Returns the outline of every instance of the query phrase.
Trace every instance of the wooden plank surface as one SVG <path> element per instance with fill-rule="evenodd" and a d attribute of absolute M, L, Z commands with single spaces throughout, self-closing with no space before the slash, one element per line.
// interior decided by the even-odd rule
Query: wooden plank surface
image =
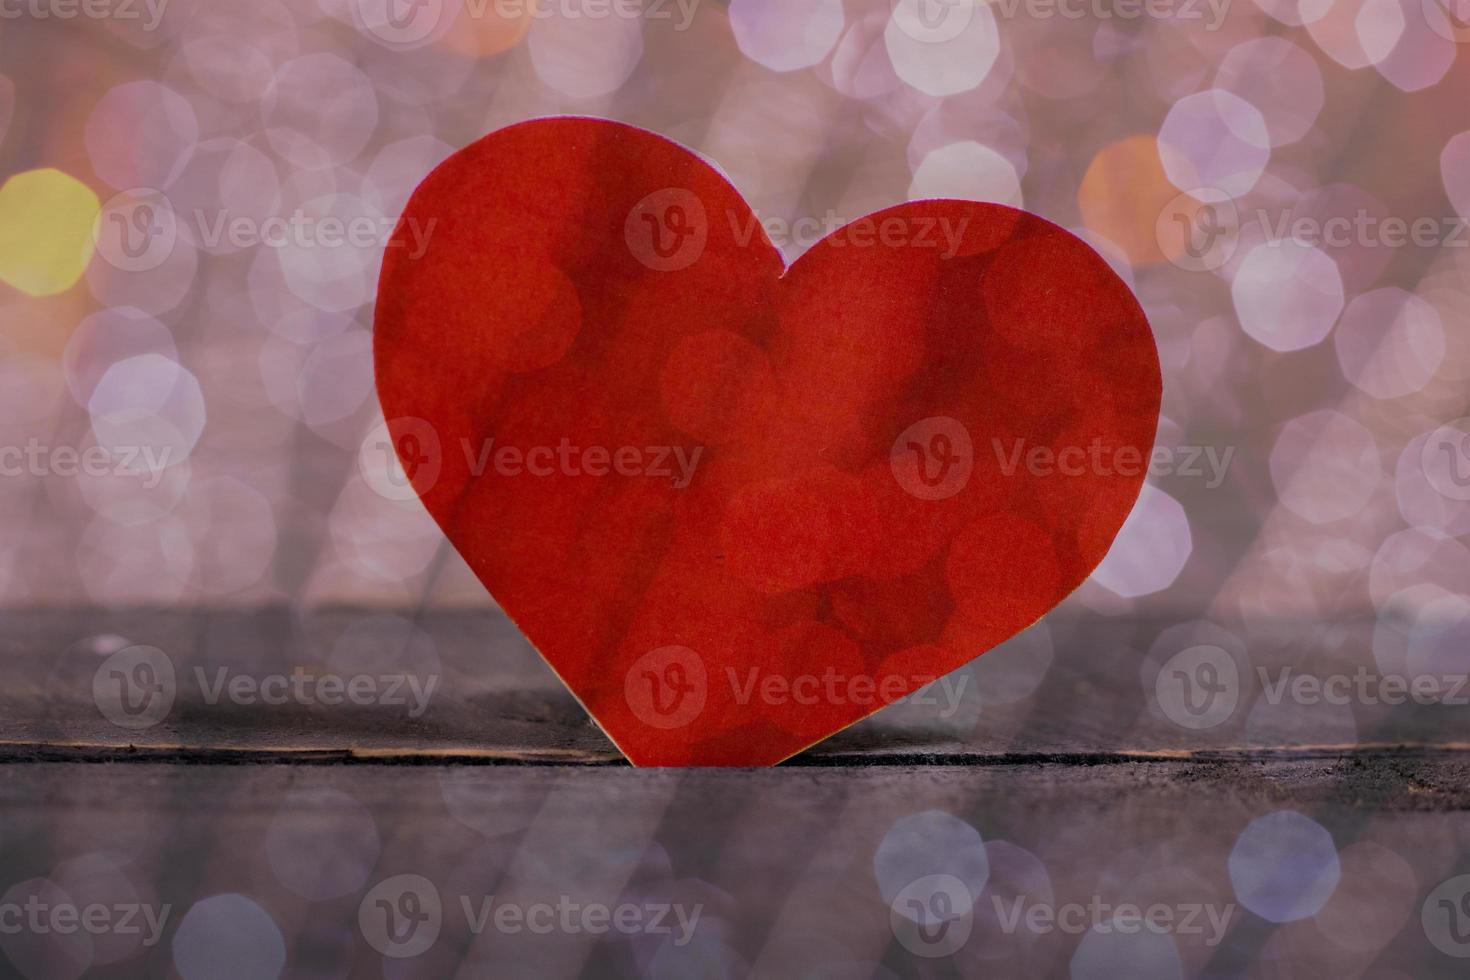
<path fill-rule="evenodd" d="M 958 699 L 897 705 L 774 770 L 637 770 L 629 768 L 513 628 L 494 612 L 265 611 L 55 610 L 7 614 L 0 754 L 0 919 L 27 900 L 149 907 L 163 919 L 154 942 L 112 933 L 93 937 L 0 928 L 0 949 L 24 976 L 163 976 L 446 977 L 585 977 L 1334 976 L 1376 978 L 1463 976 L 1470 917 L 1470 755 L 1456 706 L 1273 703 L 1243 683 L 1230 716 L 1208 728 L 1184 728 L 1160 708 L 1157 666 L 1202 635 L 1137 620 L 1111 631 L 1086 621 L 1049 623 L 1047 647 L 1016 645 L 970 667 Z M 209 694 L 221 670 L 256 685 L 276 674 L 438 678 L 420 715 L 399 704 L 265 703 Z M 105 664 L 140 643 L 161 651 L 175 677 L 167 712 L 138 727 L 109 721 Z M 502 926 L 476 912 L 558 907 L 698 910 L 687 935 L 642 925 L 628 934 Z M 1284 629 L 1276 647 L 1256 639 L 1250 663 L 1329 675 L 1372 653 L 1371 628 L 1344 626 L 1332 644 Z M 901 910 L 935 908 L 934 874 L 973 870 L 983 863 L 974 904 L 949 922 L 966 939 L 944 956 Z M 403 959 L 385 929 L 433 906 L 438 936 Z M 1122 929 L 1130 905 L 1173 917 L 1168 930 Z"/>
<path fill-rule="evenodd" d="M 413 613 L 338 609 L 301 615 L 284 608 L 254 610 L 48 610 L 5 613 L 0 643 L 6 669 L 1 695 L 0 740 L 14 751 L 109 749 L 433 755 L 573 763 L 614 763 L 621 757 L 516 629 L 497 611 Z M 1386 647 L 1382 625 L 1371 621 L 1275 628 L 1232 654 L 1240 663 L 1218 722 L 1203 728 L 1180 724 L 1177 705 L 1162 705 L 1160 674 L 1181 675 L 1174 658 L 1192 648 L 1233 643 L 1221 627 L 1095 617 L 1057 618 L 937 682 L 920 696 L 891 706 L 798 757 L 797 762 L 844 761 L 1004 760 L 1056 756 L 1242 756 L 1279 750 L 1330 753 L 1404 747 L 1452 748 L 1470 745 L 1470 691 L 1438 679 L 1438 702 L 1389 704 L 1373 684 L 1384 675 L 1372 651 Z M 143 728 L 113 725 L 99 708 L 96 684 L 114 654 L 132 645 L 148 645 L 166 657 L 174 678 L 168 712 Z M 361 703 L 322 704 L 312 698 L 323 678 L 372 687 Z M 305 698 L 270 683 L 300 674 L 306 683 Z M 1304 699 L 1290 692 L 1308 680 Z"/>
<path fill-rule="evenodd" d="M 1109 951 L 1080 933 L 1004 927 L 1016 899 L 1053 908 L 1166 903 L 1175 908 L 1209 907 L 1230 918 L 1218 935 L 1190 930 L 1169 937 L 1184 976 L 1462 976 L 1464 964 L 1429 943 L 1419 913 L 1435 885 L 1465 871 L 1469 829 L 1463 760 L 1421 754 L 1368 766 L 1351 759 L 1238 764 L 1185 762 L 896 767 L 783 770 L 641 770 L 529 765 L 346 765 L 12 764 L 3 768 L 3 861 L 9 882 L 74 879 L 67 866 L 84 859 L 120 870 L 76 891 L 76 900 L 126 887 L 174 913 L 160 948 L 142 949 L 97 976 L 165 976 L 177 948 L 202 942 L 197 929 L 180 933 L 179 921 L 197 901 L 236 893 L 267 913 L 271 924 L 244 933 L 279 934 L 295 976 L 510 976 L 515 962 L 541 976 L 1065 976 L 1078 964 L 1107 964 Z M 990 879 L 973 913 L 971 941 L 943 961 L 915 955 L 894 930 L 875 858 L 906 818 L 937 819 L 973 826 L 989 857 Z M 1286 809 L 1302 812 L 1334 837 L 1343 881 L 1314 920 L 1277 924 L 1241 907 L 1235 878 L 1258 879 L 1271 870 L 1249 862 L 1232 869 L 1232 852 L 1254 819 Z M 669 936 L 472 931 L 460 898 L 491 896 L 523 907 L 564 897 L 583 905 L 682 901 L 702 909 L 690 943 L 676 947 Z M 415 874 L 432 885 L 442 904 L 442 931 L 433 946 L 408 960 L 390 960 L 371 945 L 359 923 L 360 909 L 379 882 Z M 1147 956 L 1150 937 L 1128 936 L 1124 949 Z M 1367 929 L 1366 948 L 1350 949 L 1354 929 Z M 924 854 L 908 854 L 915 876 L 926 871 Z M 25 937 L 0 937 L 8 953 Z M 933 860 L 956 861 L 954 847 Z"/>

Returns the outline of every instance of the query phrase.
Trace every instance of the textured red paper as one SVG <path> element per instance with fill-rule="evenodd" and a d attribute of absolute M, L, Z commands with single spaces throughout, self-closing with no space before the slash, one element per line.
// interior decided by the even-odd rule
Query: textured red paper
<path fill-rule="evenodd" d="M 948 200 L 907 203 L 850 224 L 816 243 L 788 269 L 735 188 L 695 154 L 654 134 L 610 121 L 559 117 L 516 125 L 483 138 L 434 169 L 413 195 L 385 258 L 376 309 L 375 352 L 379 392 L 395 446 L 426 507 L 486 587 L 629 759 L 639 765 L 765 765 L 785 758 L 961 665 L 1033 623 L 1081 583 L 1105 554 L 1139 493 L 1158 418 L 1161 384 L 1155 344 L 1142 310 L 1118 276 L 1082 241 L 1038 217 L 997 205 Z"/>

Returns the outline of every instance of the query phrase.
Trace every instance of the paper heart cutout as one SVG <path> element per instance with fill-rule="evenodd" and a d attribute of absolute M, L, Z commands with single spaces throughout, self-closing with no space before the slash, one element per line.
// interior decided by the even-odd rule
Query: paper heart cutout
<path fill-rule="evenodd" d="M 1079 585 L 1104 556 L 1141 489 L 1158 417 L 1162 378 L 1145 314 L 1119 277 L 1081 240 L 1036 216 L 998 205 L 951 200 L 912 201 L 855 221 L 817 242 L 788 268 L 733 185 L 693 153 L 646 130 L 590 118 L 550 118 L 501 129 L 448 158 L 414 192 L 385 255 L 376 308 L 375 355 L 379 394 L 404 474 L 468 565 L 620 749 L 637 765 L 764 765 L 782 760 L 963 664 L 1032 624 Z"/>

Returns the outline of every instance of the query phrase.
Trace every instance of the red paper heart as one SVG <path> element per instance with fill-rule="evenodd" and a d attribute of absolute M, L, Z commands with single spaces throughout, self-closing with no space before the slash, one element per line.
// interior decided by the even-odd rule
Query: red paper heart
<path fill-rule="evenodd" d="M 1152 333 L 1131 292 L 1087 245 L 1049 222 L 1005 206 L 950 200 L 907 203 L 851 223 L 818 242 L 788 269 L 737 190 L 689 150 L 638 128 L 601 120 L 556 117 L 496 131 L 446 160 L 415 191 L 385 256 L 377 304 L 374 348 L 379 392 L 394 444 L 422 501 L 489 591 L 634 764 L 772 764 L 864 717 L 1031 625 L 1080 584 L 1103 557 L 1138 495 L 1157 423 L 1162 383 Z"/>

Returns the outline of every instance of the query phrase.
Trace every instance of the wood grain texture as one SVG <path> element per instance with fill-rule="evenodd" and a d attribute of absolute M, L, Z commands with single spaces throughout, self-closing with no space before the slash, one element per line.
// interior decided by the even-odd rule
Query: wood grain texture
<path fill-rule="evenodd" d="M 1458 977 L 1459 964 L 1428 945 L 1417 924 L 1418 904 L 1428 889 L 1460 868 L 1470 829 L 1464 760 L 1422 753 L 1390 759 L 1321 759 L 1267 762 L 1039 763 L 999 766 L 820 767 L 797 770 L 640 770 L 553 766 L 335 765 L 13 764 L 0 767 L 0 860 L 10 881 L 51 874 L 62 860 L 102 852 L 122 862 L 139 893 L 173 906 L 175 919 L 202 896 L 239 892 L 270 911 L 302 976 L 325 975 L 303 967 L 329 956 L 343 976 L 381 976 L 382 960 L 357 929 L 358 904 L 374 883 L 409 873 L 431 881 L 445 902 L 444 930 L 430 952 L 389 965 L 393 977 L 499 976 L 578 977 L 669 976 L 826 976 L 841 963 L 861 969 L 836 976 L 1065 976 L 1081 936 L 1002 931 L 989 893 L 978 908 L 976 937 L 942 966 L 916 958 L 895 941 L 874 869 L 874 854 L 896 821 L 915 813 L 943 810 L 977 827 L 991 850 L 1018 848 L 1046 872 L 1046 899 L 1054 904 L 1117 900 L 1234 903 L 1228 860 L 1232 844 L 1252 819 L 1290 806 L 1330 830 L 1341 849 L 1362 842 L 1394 850 L 1414 869 L 1416 894 L 1378 897 L 1381 913 L 1407 922 L 1382 949 L 1350 956 L 1322 938 L 1313 921 L 1276 925 L 1236 907 L 1223 937 L 1176 936 L 1186 975 L 1254 975 L 1252 964 L 1271 963 L 1288 975 Z M 610 904 L 652 894 L 703 906 L 694 946 L 712 972 L 672 973 L 650 967 L 643 938 L 474 933 L 457 911 L 459 895 L 529 903 L 562 895 Z M 331 846 L 345 862 L 365 811 L 377 833 L 370 874 L 341 897 L 310 901 L 288 888 L 292 855 L 311 866 L 310 850 Z M 147 949 L 100 976 L 166 976 L 170 952 Z M 1017 886 L 994 866 L 992 893 L 1009 902 Z"/>
<path fill-rule="evenodd" d="M 0 649 L 6 668 L 0 691 L 0 745 L 15 751 L 74 748 L 332 754 L 602 764 L 622 758 L 517 630 L 497 611 L 413 613 L 339 609 L 302 614 L 276 607 L 250 610 L 43 610 L 5 613 Z M 1006 645 L 795 758 L 792 763 L 970 761 L 985 763 L 1052 758 L 1248 758 L 1265 752 L 1307 756 L 1406 748 L 1453 749 L 1470 745 L 1470 712 L 1454 704 L 1294 703 L 1289 695 L 1269 697 L 1281 678 L 1350 676 L 1372 665 L 1373 622 L 1337 624 L 1330 644 L 1321 626 L 1285 626 L 1250 650 L 1232 715 L 1216 727 L 1183 729 L 1158 708 L 1151 677 L 1167 654 L 1191 642 L 1172 621 L 1058 616 L 1048 619 L 1044 644 Z M 175 700 L 166 717 L 145 729 L 124 729 L 110 723 L 97 706 L 92 682 L 110 653 L 130 644 L 152 645 L 167 655 L 175 674 Z M 222 679 L 257 685 L 265 678 L 297 672 L 316 677 L 416 678 L 425 692 L 434 683 L 422 714 L 411 716 L 410 705 L 366 704 L 244 703 L 224 693 L 209 697 Z M 412 699 L 406 683 L 396 696 Z"/>
<path fill-rule="evenodd" d="M 493 612 L 398 615 L 343 609 L 303 615 L 270 610 L 53 610 L 6 614 L 0 753 L 0 875 L 14 900 L 46 882 L 67 884 L 82 902 L 108 886 L 172 911 L 159 945 L 122 947 L 114 962 L 93 962 L 87 977 L 173 976 L 181 918 L 202 898 L 236 894 L 258 905 L 281 935 L 289 976 L 426 978 L 516 975 L 561 978 L 712 976 L 857 978 L 1067 975 L 1101 955 L 1082 933 L 1003 927 L 1006 904 L 1165 903 L 1228 914 L 1218 933 L 1172 934 L 1181 976 L 1459 977 L 1462 963 L 1433 946 L 1418 920 L 1433 888 L 1470 870 L 1470 752 L 1442 709 L 1355 716 L 1354 744 L 1342 744 L 1341 716 L 1307 713 L 1288 741 L 1251 744 L 1245 718 L 1192 734 L 1152 717 L 1139 665 L 1168 626 L 1052 622 L 1052 664 L 1032 693 L 999 706 L 967 686 L 956 707 L 901 703 L 776 769 L 630 769 L 514 629 Z M 965 946 L 942 960 L 919 958 L 898 936 L 874 859 L 904 820 L 962 820 L 981 836 L 992 867 Z M 1252 822 L 1285 810 L 1301 814 L 1328 832 L 1343 862 L 1342 885 L 1319 916 L 1273 924 L 1240 901 L 1233 856 Z M 423 715 L 409 719 L 401 706 L 212 703 L 192 677 L 195 669 L 258 678 L 295 671 L 377 674 L 424 670 L 441 680 Z M 490 896 L 503 903 L 681 903 L 703 915 L 685 947 L 658 937 L 474 930 L 460 910 Z M 101 664 L 131 643 L 164 650 L 178 680 L 170 713 L 147 729 L 124 730 L 105 719 L 91 686 Z M 400 875 L 420 875 L 443 901 L 443 931 L 423 955 L 392 961 L 367 939 L 360 920 L 373 888 Z M 0 936 L 3 952 L 35 975 L 62 975 L 79 954 L 47 935 Z M 971 680 L 1014 693 L 1027 662 L 972 669 Z M 1302 648 L 1286 629 L 1280 649 Z M 1400 877 L 1378 879 L 1386 861 Z M 77 868 L 116 869 L 87 878 Z M 1384 933 L 1353 947 L 1355 934 Z"/>

